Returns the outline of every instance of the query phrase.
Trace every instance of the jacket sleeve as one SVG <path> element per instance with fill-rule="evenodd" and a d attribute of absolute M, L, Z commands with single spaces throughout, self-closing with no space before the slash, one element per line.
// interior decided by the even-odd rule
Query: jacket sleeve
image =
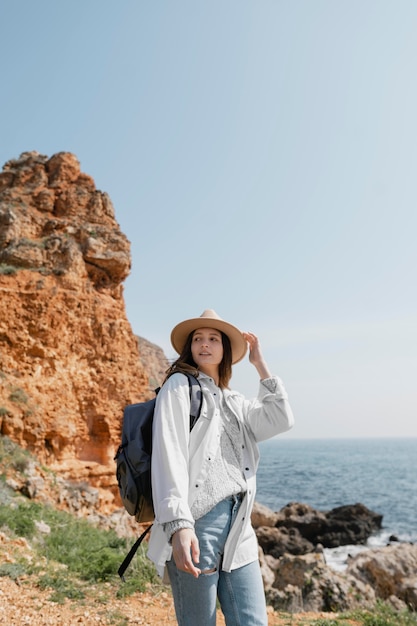
<path fill-rule="evenodd" d="M 268 379 L 268 384 L 264 384 L 261 380 L 257 398 L 249 401 L 242 398 L 242 407 L 243 417 L 245 422 L 252 432 L 257 442 L 271 438 L 292 428 L 294 423 L 294 419 L 291 407 L 288 401 L 288 396 L 282 381 L 279 377 L 274 376 Z"/>
<path fill-rule="evenodd" d="M 171 376 L 163 385 L 157 396 L 153 423 L 152 464 L 151 472 L 153 501 L 156 521 L 162 524 L 180 519 L 194 523 L 188 502 L 189 480 L 189 417 L 190 409 L 189 386 L 187 377 L 178 373 Z"/>

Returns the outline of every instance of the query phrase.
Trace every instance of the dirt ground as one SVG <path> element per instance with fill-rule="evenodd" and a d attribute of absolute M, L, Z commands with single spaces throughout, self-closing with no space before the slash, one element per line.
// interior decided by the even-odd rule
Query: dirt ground
<path fill-rule="evenodd" d="M 133 625 L 152 626 L 176 625 L 172 598 L 168 592 L 135 594 L 131 597 L 104 602 L 96 599 L 93 603 L 66 600 L 64 605 L 49 601 L 50 591 L 42 590 L 30 585 L 28 581 L 19 584 L 7 577 L 0 577 L 0 624 L 11 626 L 84 626 L 110 625 L 119 626 Z M 327 613 L 294 615 L 281 614 L 268 610 L 268 626 L 306 626 L 319 619 L 335 620 L 336 615 Z M 224 617 L 218 612 L 217 626 L 225 626 Z M 350 626 L 359 626 L 357 622 L 352 621 Z M 348 626 L 349 622 L 343 622 Z"/>

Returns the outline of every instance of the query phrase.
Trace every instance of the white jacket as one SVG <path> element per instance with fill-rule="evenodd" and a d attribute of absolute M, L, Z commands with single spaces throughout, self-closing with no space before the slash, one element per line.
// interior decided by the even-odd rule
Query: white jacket
<path fill-rule="evenodd" d="M 220 441 L 221 417 L 202 374 L 199 379 L 202 388 L 203 402 L 200 417 L 190 434 L 189 427 L 190 397 L 188 379 L 182 374 L 177 373 L 171 376 L 162 387 L 157 397 L 153 426 L 152 471 L 152 483 L 155 517 L 148 548 L 148 556 L 155 564 L 160 575 L 163 575 L 165 563 L 171 558 L 172 550 L 163 528 L 164 523 L 184 518 L 194 524 L 190 510 L 215 458 Z M 275 376 L 277 383 L 276 391 L 272 394 L 261 382 L 257 398 L 249 401 L 236 391 L 224 390 L 224 399 L 241 424 L 243 433 L 243 467 L 247 485 L 247 492 L 226 542 L 222 569 L 228 572 L 258 559 L 258 548 L 256 536 L 251 525 L 251 514 L 256 492 L 256 472 L 259 461 L 258 443 L 290 429 L 293 424 L 293 416 L 282 381 Z"/>

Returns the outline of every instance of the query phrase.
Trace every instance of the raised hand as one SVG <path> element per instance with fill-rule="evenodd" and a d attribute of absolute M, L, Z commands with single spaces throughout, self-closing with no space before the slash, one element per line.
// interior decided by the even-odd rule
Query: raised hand
<path fill-rule="evenodd" d="M 261 379 L 265 379 L 271 377 L 271 374 L 262 354 L 258 337 L 254 334 L 249 332 L 242 332 L 243 335 L 249 346 L 249 360 L 256 368 Z"/>

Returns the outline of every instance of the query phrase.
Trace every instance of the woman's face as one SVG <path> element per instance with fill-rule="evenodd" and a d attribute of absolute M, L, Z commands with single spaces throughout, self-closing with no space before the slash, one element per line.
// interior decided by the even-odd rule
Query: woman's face
<path fill-rule="evenodd" d="M 220 331 L 210 328 L 201 328 L 194 331 L 194 332 L 191 344 L 191 350 L 193 359 L 199 369 L 205 373 L 212 375 L 213 367 L 217 369 L 223 358 L 223 345 Z"/>

